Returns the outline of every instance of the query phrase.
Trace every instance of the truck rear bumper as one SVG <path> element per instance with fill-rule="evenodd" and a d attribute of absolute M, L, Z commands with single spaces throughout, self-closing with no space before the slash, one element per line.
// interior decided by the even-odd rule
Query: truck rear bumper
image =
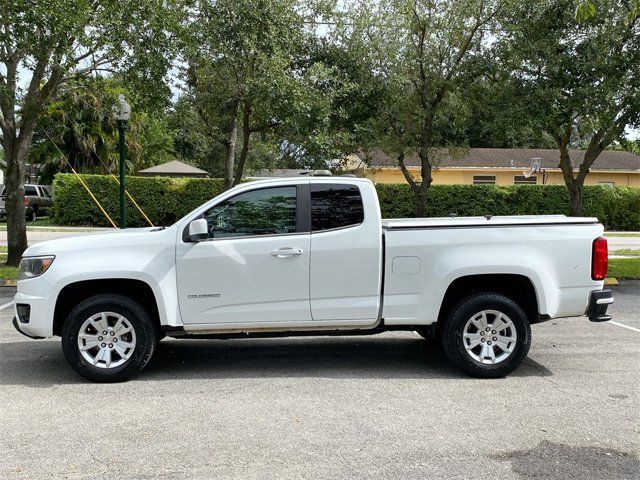
<path fill-rule="evenodd" d="M 604 290 L 600 291 L 595 291 L 591 293 L 587 315 L 590 321 L 595 322 L 602 322 L 611 320 L 611 315 L 607 315 L 608 306 L 614 302 L 613 294 L 611 290 Z"/>

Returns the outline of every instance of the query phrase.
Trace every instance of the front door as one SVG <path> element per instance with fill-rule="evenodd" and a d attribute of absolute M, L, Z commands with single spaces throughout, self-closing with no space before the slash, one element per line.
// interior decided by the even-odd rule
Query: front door
<path fill-rule="evenodd" d="M 196 243 L 179 241 L 177 249 L 177 275 L 180 313 L 185 324 L 223 324 L 227 327 L 272 323 L 310 321 L 309 289 L 310 233 L 299 231 L 298 198 L 297 185 L 256 189 L 241 193 L 216 205 L 205 212 L 204 217 L 208 223 L 209 239 Z"/>

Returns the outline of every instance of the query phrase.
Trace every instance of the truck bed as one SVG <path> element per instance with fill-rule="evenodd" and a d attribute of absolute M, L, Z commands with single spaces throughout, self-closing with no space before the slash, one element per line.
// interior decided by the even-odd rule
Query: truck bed
<path fill-rule="evenodd" d="M 549 225 L 556 225 L 597 224 L 599 219 L 591 217 L 568 217 L 565 215 L 544 215 L 526 216 L 493 216 L 471 217 L 451 217 L 429 218 L 401 219 L 382 219 L 382 228 L 386 230 L 407 229 L 448 228 L 455 227 L 459 228 L 472 227 L 520 226 Z"/>

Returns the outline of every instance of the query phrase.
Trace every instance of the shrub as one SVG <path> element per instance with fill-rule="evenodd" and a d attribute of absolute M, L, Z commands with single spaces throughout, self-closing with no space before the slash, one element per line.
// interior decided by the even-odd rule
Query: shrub
<path fill-rule="evenodd" d="M 145 213 L 155 225 L 170 225 L 198 206 L 221 193 L 223 189 L 223 181 L 218 179 L 194 179 L 159 177 L 127 177 L 127 190 Z M 54 218 L 58 224 L 108 226 L 111 225 L 90 197 L 76 176 L 71 174 L 57 174 L 54 183 Z M 119 217 L 119 185 L 112 177 L 100 175 L 81 175 L 82 179 L 117 225 Z M 148 225 L 134 204 L 127 197 L 127 226 L 134 227 Z"/>
<path fill-rule="evenodd" d="M 485 185 L 434 185 L 429 189 L 427 207 L 427 216 L 436 217 L 455 215 L 459 216 L 502 215 L 544 215 L 569 213 L 569 193 L 564 185 L 519 185 L 507 186 Z M 597 217 L 607 229 L 620 230 L 640 230 L 640 189 L 631 187 L 611 187 L 596 185 L 584 186 L 584 215 Z M 388 218 L 411 217 L 415 216 L 415 202 L 413 193 L 408 185 L 400 184 L 378 184 L 377 188 L 383 217 Z"/>
<path fill-rule="evenodd" d="M 429 189 L 427 216 L 439 217 L 454 214 L 459 216 L 567 214 L 569 210 L 569 196 L 566 188 L 561 185 L 521 185 L 507 186 L 485 185 L 434 185 Z M 219 179 L 182 179 L 163 177 L 127 177 L 127 190 L 156 225 L 169 225 L 223 191 L 223 181 Z M 584 206 L 586 215 L 597 217 L 608 229 L 631 230 L 640 230 L 640 189 L 631 187 L 610 187 L 594 185 L 584 188 Z M 58 173 L 54 182 L 55 194 L 54 211 L 55 221 L 61 224 L 109 226 L 108 222 L 91 199 L 75 175 Z M 383 217 L 388 218 L 412 217 L 416 214 L 414 196 L 409 186 L 404 184 L 378 184 L 377 188 Z M 98 175 L 82 175 L 82 178 L 117 224 L 119 211 L 118 184 L 112 177 Z M 127 226 L 145 226 L 146 222 L 132 203 L 127 201 Z"/>

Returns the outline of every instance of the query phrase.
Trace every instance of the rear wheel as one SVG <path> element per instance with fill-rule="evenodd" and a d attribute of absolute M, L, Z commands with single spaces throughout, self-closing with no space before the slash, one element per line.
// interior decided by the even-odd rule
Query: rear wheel
<path fill-rule="evenodd" d="M 483 293 L 474 295 L 462 300 L 452 311 L 444 326 L 442 340 L 445 351 L 451 362 L 472 376 L 487 378 L 501 377 L 515 370 L 522 362 L 528 353 L 531 342 L 531 331 L 528 319 L 521 307 L 508 297 L 495 293 Z"/>
<path fill-rule="evenodd" d="M 65 356 L 71 367 L 82 376 L 95 382 L 116 382 L 126 380 L 144 368 L 151 358 L 157 342 L 157 335 L 152 320 L 143 307 L 132 299 L 122 295 L 102 294 L 90 298 L 82 302 L 71 311 L 62 329 L 62 345 Z"/>

